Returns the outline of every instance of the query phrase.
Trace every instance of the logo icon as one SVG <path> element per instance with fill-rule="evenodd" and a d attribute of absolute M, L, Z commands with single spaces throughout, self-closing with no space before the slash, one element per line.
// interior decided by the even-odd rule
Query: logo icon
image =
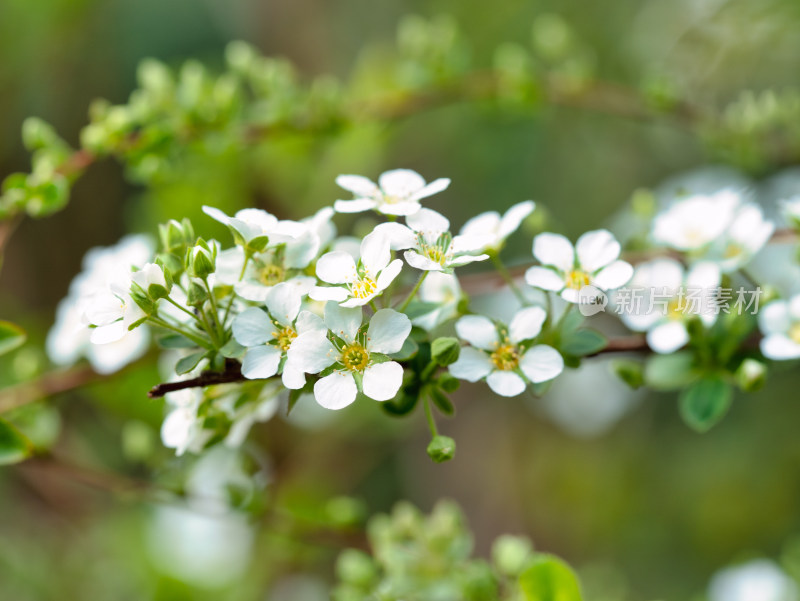
<path fill-rule="evenodd" d="M 608 298 L 605 292 L 594 286 L 590 285 L 586 285 L 579 290 L 578 295 L 578 308 L 582 315 L 588 317 L 604 311 L 608 303 Z"/>

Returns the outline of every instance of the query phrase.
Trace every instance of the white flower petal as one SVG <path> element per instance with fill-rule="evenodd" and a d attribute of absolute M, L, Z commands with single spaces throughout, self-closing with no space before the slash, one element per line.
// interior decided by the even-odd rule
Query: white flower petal
<path fill-rule="evenodd" d="M 448 231 L 450 226 L 449 220 L 439 213 L 431 209 L 422 208 L 412 215 L 407 216 L 406 222 L 409 227 L 416 232 L 420 232 L 430 234 L 437 235 Z"/>
<path fill-rule="evenodd" d="M 277 347 L 266 345 L 248 348 L 242 363 L 242 374 L 245 378 L 252 379 L 258 379 L 269 378 L 277 373 L 282 353 Z"/>
<path fill-rule="evenodd" d="M 536 266 L 528 269 L 525 274 L 525 280 L 528 285 L 545 290 L 557 292 L 562 290 L 565 286 L 564 278 L 549 268 Z"/>
<path fill-rule="evenodd" d="M 574 265 L 574 250 L 570 241 L 563 235 L 545 232 L 538 235 L 534 238 L 533 245 L 533 256 L 544 265 L 552 265 L 565 272 L 573 269 Z"/>
<path fill-rule="evenodd" d="M 97 327 L 91 330 L 90 340 L 93 344 L 102 345 L 119 341 L 126 335 L 128 331 L 124 322 L 120 320 L 107 325 Z"/>
<path fill-rule="evenodd" d="M 233 335 L 235 340 L 244 347 L 254 347 L 263 344 L 272 338 L 273 325 L 265 312 L 259 308 L 253 307 L 245 310 L 234 319 L 232 326 Z"/>
<path fill-rule="evenodd" d="M 443 269 L 442 265 L 422 255 L 414 250 L 408 250 L 404 252 L 404 258 L 409 265 L 414 268 L 426 271 L 442 271 Z"/>
<path fill-rule="evenodd" d="M 447 178 L 438 178 L 410 196 L 408 200 L 419 200 L 430 196 L 446 189 L 452 181 Z"/>
<path fill-rule="evenodd" d="M 527 200 L 516 204 L 509 208 L 503 216 L 500 222 L 498 234 L 501 240 L 505 240 L 508 236 L 517 230 L 525 219 L 534 211 L 536 204 L 531 200 Z"/>
<path fill-rule="evenodd" d="M 503 371 L 497 370 L 492 372 L 487 376 L 486 381 L 489 386 L 496 394 L 506 397 L 514 397 L 524 392 L 526 385 L 523 379 L 517 374 L 512 371 Z"/>
<path fill-rule="evenodd" d="M 381 189 L 384 195 L 393 197 L 404 200 L 409 198 L 411 195 L 420 191 L 425 187 L 425 180 L 416 171 L 405 169 L 397 169 L 388 171 L 380 175 L 378 182 Z"/>
<path fill-rule="evenodd" d="M 501 225 L 501 217 L 499 213 L 495 211 L 488 211 L 480 214 L 468 220 L 462 227 L 460 231 L 461 235 L 468 236 L 480 236 L 488 234 L 499 240 L 499 232 Z"/>
<path fill-rule="evenodd" d="M 386 289 L 399 274 L 402 269 L 403 263 L 401 259 L 395 259 L 384 269 L 381 272 L 376 281 L 376 293 L 379 293 Z"/>
<path fill-rule="evenodd" d="M 480 255 L 464 255 L 455 257 L 449 261 L 449 266 L 453 267 L 462 266 L 473 262 L 482 261 L 489 259 L 489 254 L 482 254 Z"/>
<path fill-rule="evenodd" d="M 357 388 L 353 376 L 349 373 L 337 371 L 316 382 L 314 386 L 314 395 L 316 400 L 322 407 L 332 410 L 339 410 L 353 403 L 357 394 Z"/>
<path fill-rule="evenodd" d="M 719 266 L 711 262 L 700 262 L 693 266 L 688 273 L 686 277 L 686 284 L 688 289 L 707 288 L 715 288 L 719 286 L 721 281 L 721 274 Z"/>
<path fill-rule="evenodd" d="M 760 344 L 762 353 L 768 358 L 774 360 L 788 360 L 800 358 L 800 345 L 787 336 L 782 334 L 773 334 L 763 338 Z"/>
<path fill-rule="evenodd" d="M 392 250 L 402 250 L 414 247 L 417 243 L 417 238 L 414 232 L 407 226 L 394 222 L 386 222 L 375 227 L 374 232 L 378 232 L 387 239 Z"/>
<path fill-rule="evenodd" d="M 334 210 L 339 213 L 358 213 L 374 209 L 378 206 L 378 203 L 374 200 L 366 198 L 359 198 L 361 199 L 349 200 L 336 200 L 334 204 Z"/>
<path fill-rule="evenodd" d="M 308 332 L 297 336 L 293 341 L 287 353 L 288 359 L 296 368 L 308 373 L 318 373 L 336 361 L 337 352 L 325 335 L 317 332 Z"/>
<path fill-rule="evenodd" d="M 309 332 L 316 332 L 324 335 L 327 334 L 327 328 L 322 318 L 310 311 L 301 311 L 296 322 L 296 330 L 298 334 L 301 334 Z"/>
<path fill-rule="evenodd" d="M 449 371 L 454 377 L 471 382 L 476 382 L 484 378 L 491 372 L 494 367 L 487 354 L 480 350 L 470 347 L 463 347 L 457 361 L 449 366 Z"/>
<path fill-rule="evenodd" d="M 520 309 L 512 319 L 509 325 L 509 337 L 512 343 L 517 343 L 529 339 L 535 338 L 540 332 L 547 315 L 546 311 L 541 307 L 534 306 Z"/>
<path fill-rule="evenodd" d="M 764 334 L 785 333 L 790 329 L 792 321 L 789 310 L 789 304 L 785 301 L 778 300 L 771 302 L 764 307 L 758 314 L 759 327 Z"/>
<path fill-rule="evenodd" d="M 407 216 L 411 215 L 420 210 L 421 206 L 417 201 L 406 201 L 404 202 L 397 202 L 387 203 L 385 202 L 378 205 L 377 210 L 381 213 L 386 215 Z"/>
<path fill-rule="evenodd" d="M 355 338 L 362 321 L 362 312 L 361 308 L 346 308 L 339 305 L 334 302 L 328 302 L 325 307 L 324 314 L 324 321 L 329 330 L 339 337 L 348 342 L 352 342 Z"/>
<path fill-rule="evenodd" d="M 547 345 L 537 345 L 528 349 L 520 359 L 520 368 L 528 379 L 534 383 L 540 383 L 553 379 L 562 373 L 564 368 L 563 358 L 557 350 Z"/>
<path fill-rule="evenodd" d="M 343 284 L 356 278 L 356 266 L 352 256 L 342 251 L 333 251 L 323 255 L 318 261 L 316 267 L 317 276 L 322 280 L 328 283 L 335 284 Z"/>
<path fill-rule="evenodd" d="M 272 287 L 267 295 L 266 304 L 270 314 L 275 320 L 285 326 L 292 325 L 299 312 L 301 304 L 301 294 L 298 289 L 294 284 L 287 282 L 282 282 Z"/>
<path fill-rule="evenodd" d="M 395 397 L 402 384 L 403 378 L 403 368 L 398 362 L 390 361 L 369 366 L 364 372 L 363 381 L 363 391 L 365 395 L 377 401 L 385 401 Z"/>
<path fill-rule="evenodd" d="M 305 375 L 303 371 L 294 365 L 291 361 L 287 361 L 284 366 L 282 377 L 282 383 L 287 389 L 294 390 L 298 390 L 304 387 L 306 382 Z"/>
<path fill-rule="evenodd" d="M 390 354 L 399 352 L 411 331 L 411 322 L 407 316 L 392 309 L 381 309 L 375 313 L 370 320 L 367 332 L 367 349 L 371 352 Z"/>
<path fill-rule="evenodd" d="M 622 287 L 630 280 L 633 275 L 634 271 L 633 267 L 627 262 L 620 260 L 616 260 L 600 270 L 596 275 L 592 277 L 591 282 L 593 285 L 603 290 L 610 290 Z"/>
<path fill-rule="evenodd" d="M 477 252 L 493 244 L 496 240 L 496 236 L 489 234 L 483 234 L 475 235 L 458 235 L 453 238 L 451 246 L 451 251 L 457 254 L 473 252 Z"/>
<path fill-rule="evenodd" d="M 620 244 L 608 230 L 602 229 L 584 233 L 576 242 L 575 249 L 578 257 L 578 261 L 583 270 L 591 273 L 599 270 L 618 258 L 621 250 Z"/>
<path fill-rule="evenodd" d="M 379 231 L 373 231 L 364 238 L 360 247 L 361 260 L 369 276 L 374 278 L 387 266 L 391 259 L 391 253 L 389 239 Z"/>
<path fill-rule="evenodd" d="M 336 178 L 336 184 L 345 189 L 360 197 L 371 197 L 377 195 L 379 192 L 378 186 L 366 177 L 355 175 L 341 175 Z"/>
<path fill-rule="evenodd" d="M 342 302 L 348 298 L 347 290 L 341 287 L 325 287 L 315 286 L 309 291 L 308 295 L 312 300 L 325 302 L 326 301 L 331 301 Z"/>
<path fill-rule="evenodd" d="M 495 324 L 487 317 L 480 315 L 468 315 L 459 319 L 455 325 L 456 331 L 459 337 L 475 347 L 486 350 L 493 350 L 497 345 L 499 341 L 498 333 Z"/>
<path fill-rule="evenodd" d="M 662 354 L 666 354 L 674 352 L 684 346 L 689 340 L 689 336 L 683 323 L 679 321 L 670 321 L 656 326 L 647 333 L 646 338 L 648 344 L 653 351 Z"/>

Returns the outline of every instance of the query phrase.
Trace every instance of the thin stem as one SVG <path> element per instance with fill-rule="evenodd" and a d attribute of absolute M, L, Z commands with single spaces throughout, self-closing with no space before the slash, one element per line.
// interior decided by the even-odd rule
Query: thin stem
<path fill-rule="evenodd" d="M 429 400 L 426 395 L 424 399 L 424 404 L 426 416 L 429 428 L 433 437 L 438 436 L 438 431 L 433 414 L 431 409 Z"/>
<path fill-rule="evenodd" d="M 209 284 L 207 278 L 203 279 L 204 286 L 209 295 L 209 300 L 212 311 L 211 321 L 213 326 L 216 330 L 218 340 L 222 339 L 223 333 L 219 320 L 219 313 L 214 293 Z"/>
<path fill-rule="evenodd" d="M 374 299 L 373 299 L 369 301 L 370 308 L 371 307 L 376 314 L 378 311 L 379 310 L 374 301 Z"/>
<path fill-rule="evenodd" d="M 500 258 L 499 253 L 492 251 L 489 255 L 497 270 L 520 302 L 524 306 L 528 305 L 529 303 L 521 290 L 516 283 L 508 270 Z"/>
<path fill-rule="evenodd" d="M 398 308 L 398 311 L 403 312 L 416 295 L 421 287 L 422 284 L 430 271 L 424 271 L 418 280 L 414 287 Z"/>
<path fill-rule="evenodd" d="M 214 350 L 214 346 L 199 336 L 169 323 L 163 319 L 155 316 L 150 316 L 147 320 L 153 323 L 153 324 L 163 328 L 177 333 L 196 343 L 200 347 L 210 350 Z"/>
<path fill-rule="evenodd" d="M 195 314 L 179 304 L 167 295 L 164 299 L 171 304 L 191 317 L 196 321 L 201 322 L 200 318 Z"/>

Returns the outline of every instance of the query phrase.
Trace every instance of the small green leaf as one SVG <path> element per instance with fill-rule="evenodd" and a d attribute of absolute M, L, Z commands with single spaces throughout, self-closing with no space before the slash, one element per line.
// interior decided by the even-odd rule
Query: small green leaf
<path fill-rule="evenodd" d="M 431 345 L 431 353 L 433 361 L 440 366 L 447 366 L 456 362 L 460 355 L 461 348 L 458 339 L 453 337 L 441 337 L 434 340 Z"/>
<path fill-rule="evenodd" d="M 176 374 L 181 375 L 185 374 L 193 370 L 199 364 L 201 360 L 207 356 L 207 351 L 198 351 L 200 352 L 193 353 L 182 358 L 178 361 L 175 367 Z"/>
<path fill-rule="evenodd" d="M 439 389 L 429 385 L 428 390 L 429 396 L 433 403 L 443 415 L 451 416 L 455 414 L 455 409 L 449 398 Z"/>
<path fill-rule="evenodd" d="M 26 341 L 27 336 L 24 330 L 15 324 L 7 321 L 0 320 L 0 355 L 7 353 L 21 346 Z"/>
<path fill-rule="evenodd" d="M 574 572 L 568 565 L 558 558 L 547 554 L 536 554 L 531 564 L 520 576 L 519 582 L 525 601 L 583 601 L 578 580 Z"/>
<path fill-rule="evenodd" d="M 616 375 L 632 389 L 638 389 L 644 385 L 644 364 L 640 361 L 628 359 L 620 359 L 612 362 L 611 367 L 614 374 Z"/>
<path fill-rule="evenodd" d="M 8 422 L 0 418 L 0 465 L 8 465 L 20 462 L 29 457 L 32 453 L 33 449 L 31 443 L 13 426 Z"/>
<path fill-rule="evenodd" d="M 404 393 L 394 399 L 381 403 L 380 406 L 383 410 L 391 415 L 398 416 L 406 415 L 414 409 L 418 400 L 418 394 L 414 394 Z"/>
<path fill-rule="evenodd" d="M 560 350 L 565 354 L 580 357 L 596 353 L 603 349 L 608 343 L 607 338 L 600 333 L 591 329 L 580 329 L 562 338 L 560 346 Z"/>
<path fill-rule="evenodd" d="M 584 317 L 579 311 L 571 310 L 571 306 L 565 309 L 570 312 L 563 316 L 558 323 L 558 329 L 562 338 L 563 339 L 576 331 L 584 321 Z"/>
<path fill-rule="evenodd" d="M 220 349 L 220 353 L 223 357 L 235 359 L 242 359 L 246 351 L 246 348 L 238 343 L 233 337 Z"/>
<path fill-rule="evenodd" d="M 409 304 L 409 305 L 403 312 L 412 320 L 416 318 L 430 313 L 440 307 L 440 304 L 435 302 L 418 302 L 416 301 Z"/>
<path fill-rule="evenodd" d="M 732 386 L 719 376 L 710 376 L 702 379 L 692 385 L 681 394 L 679 401 L 681 416 L 690 427 L 699 432 L 706 432 L 719 421 L 728 412 L 733 396 Z"/>
<path fill-rule="evenodd" d="M 445 372 L 438 378 L 437 383 L 442 390 L 447 393 L 452 393 L 456 391 L 460 386 L 460 381 L 449 373 Z"/>
<path fill-rule="evenodd" d="M 698 373 L 694 366 L 694 355 L 689 351 L 680 351 L 667 355 L 656 355 L 650 358 L 645 366 L 644 377 L 645 383 L 650 387 L 656 390 L 666 391 L 684 388 L 698 378 Z"/>
<path fill-rule="evenodd" d="M 410 359 L 415 356 L 419 349 L 418 343 L 408 336 L 404 342 L 402 348 L 398 352 L 391 355 L 392 360 L 404 361 Z"/>
<path fill-rule="evenodd" d="M 158 338 L 156 341 L 159 347 L 167 349 L 194 348 L 198 345 L 180 334 L 171 334 Z"/>

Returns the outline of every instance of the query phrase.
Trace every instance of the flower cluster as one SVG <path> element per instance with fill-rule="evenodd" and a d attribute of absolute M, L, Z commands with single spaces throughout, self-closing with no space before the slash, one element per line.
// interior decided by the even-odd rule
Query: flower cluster
<path fill-rule="evenodd" d="M 341 175 L 336 182 L 354 195 L 299 221 L 283 220 L 261 209 L 243 209 L 231 216 L 214 207 L 203 207 L 205 214 L 228 227 L 234 245 L 198 238 L 187 220 L 162 225 L 158 253 L 144 238 L 126 238 L 116 248 L 92 251 L 61 308 L 48 342 L 53 360 L 67 364 L 83 352 L 101 373 L 113 372 L 143 353 L 147 343 L 145 323 L 174 362 L 173 384 L 165 390 L 169 412 L 162 432 L 165 443 L 179 452 L 199 450 L 217 440 L 240 444 L 253 422 L 268 419 L 282 402 L 291 410 L 301 397 L 312 396 L 324 409 L 341 410 L 363 397 L 380 402 L 391 414 L 403 414 L 424 403 L 434 439 L 428 451 L 437 461 L 453 456 L 453 441 L 438 434 L 430 407 L 452 414 L 451 394 L 461 381 L 485 381 L 497 395 L 542 394 L 554 379 L 610 344 L 602 333 L 584 326 L 586 300 L 624 287 L 642 296 L 661 290 L 664 311 L 617 311 L 624 326 L 645 334 L 646 348 L 658 354 L 689 353 L 681 369 L 661 379 L 708 387 L 725 373 L 744 389 L 752 389 L 764 375 L 760 360 L 737 354 L 757 323 L 751 316 L 706 310 L 717 305 L 720 290 L 750 276 L 744 270 L 776 230 L 756 203 L 729 189 L 672 200 L 654 217 L 649 239 L 651 257 L 629 259 L 615 235 L 603 228 L 582 234 L 574 244 L 563 235 L 542 231 L 532 239 L 533 264 L 517 280 L 499 258 L 507 240 L 537 208 L 533 201 L 519 202 L 502 214 L 492 211 L 470 218 L 456 234 L 445 216 L 421 203 L 451 184 L 444 177 L 429 184 L 416 172 L 402 169 L 382 173 L 377 184 L 361 176 Z M 766 359 L 800 358 L 800 296 L 781 300 L 771 291 L 757 320 L 763 333 L 759 346 Z M 457 270 L 489 259 L 514 295 L 514 307 L 503 314 L 477 312 Z M 370 211 L 378 220 L 361 240 L 336 235 L 335 214 Z M 699 290 L 699 311 L 682 311 L 682 289 Z M 635 386 L 644 370 L 629 363 L 619 374 Z M 784 202 L 788 222 L 796 222 L 797 200 Z M 730 383 L 722 378 L 720 399 L 729 398 Z"/>

